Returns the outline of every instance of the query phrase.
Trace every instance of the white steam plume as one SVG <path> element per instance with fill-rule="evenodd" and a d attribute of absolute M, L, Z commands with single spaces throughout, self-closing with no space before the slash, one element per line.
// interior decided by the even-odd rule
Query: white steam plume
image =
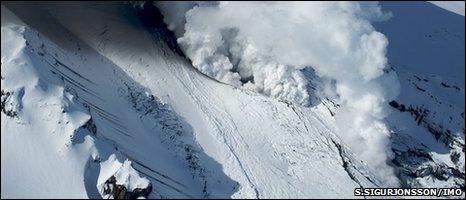
<path fill-rule="evenodd" d="M 387 65 L 386 50 L 388 41 L 382 33 L 376 31 L 370 22 L 387 18 L 387 14 L 382 12 L 377 3 L 337 2 L 205 2 L 201 3 L 185 2 L 160 2 L 156 4 L 161 10 L 170 29 L 174 31 L 178 38 L 178 42 L 195 67 L 205 74 L 222 82 L 256 91 L 279 99 L 303 105 L 309 105 L 309 95 L 306 87 L 308 81 L 300 70 L 306 67 L 312 67 L 320 77 L 335 80 L 334 89 L 342 106 L 336 117 L 340 135 L 356 154 L 378 173 L 379 177 L 389 185 L 396 185 L 397 181 L 390 167 L 385 163 L 390 151 L 387 147 L 389 133 L 382 120 L 386 116 L 387 102 L 398 95 L 399 85 L 396 75 L 392 72 L 383 72 Z"/>

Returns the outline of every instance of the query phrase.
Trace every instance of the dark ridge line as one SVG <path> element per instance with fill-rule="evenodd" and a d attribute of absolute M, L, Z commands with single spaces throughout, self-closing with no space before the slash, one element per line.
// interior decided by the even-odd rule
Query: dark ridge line
<path fill-rule="evenodd" d="M 106 118 L 99 113 L 97 114 L 100 116 L 105 120 L 111 123 L 120 127 L 125 128 L 124 126 L 120 125 L 119 124 L 114 122 L 107 118 Z M 114 128 L 115 129 L 121 131 L 121 130 Z M 125 135 L 127 135 L 127 134 L 125 132 Z M 129 136 L 131 137 L 129 134 L 128 135 Z M 122 133 L 124 133 L 123 131 Z"/>
<path fill-rule="evenodd" d="M 111 118 L 115 121 L 117 121 L 121 123 L 121 122 L 116 115 L 115 115 L 100 108 L 94 104 L 88 101 L 83 99 L 85 102 L 87 106 L 91 106 L 92 107 L 98 111 L 105 115 L 107 115 L 107 117 Z"/>
<path fill-rule="evenodd" d="M 129 135 L 129 134 L 122 131 L 114 127 L 110 126 L 111 128 L 124 135 L 130 138 L 133 138 L 133 136 Z"/>
<path fill-rule="evenodd" d="M 176 37 L 174 33 L 168 29 L 163 19 L 164 18 L 159 9 L 154 5 L 153 1 L 145 1 L 142 8 L 135 10 L 140 20 L 145 27 L 150 30 L 154 30 L 163 34 L 160 35 L 164 40 L 172 51 L 185 58 L 187 58 L 184 53 L 179 46 Z"/>
<path fill-rule="evenodd" d="M 364 188 L 361 184 L 359 180 L 357 180 L 355 176 L 352 174 L 348 168 L 350 163 L 347 161 L 346 161 L 344 156 L 343 155 L 343 148 L 340 144 L 336 143 L 332 138 L 331 140 L 334 145 L 335 145 L 338 150 L 338 152 L 342 160 L 343 164 L 343 166 L 342 166 L 352 180 L 353 180 L 362 188 Z M 381 187 L 377 184 L 372 180 L 368 177 L 363 175 L 367 180 L 375 185 L 375 186 L 379 187 Z M 353 169 L 358 170 L 353 166 L 352 165 Z"/>
<path fill-rule="evenodd" d="M 112 119 L 111 118 L 107 118 L 106 116 L 101 115 L 101 117 L 102 117 L 116 125 L 125 130 L 128 130 L 128 128 L 116 122 Z M 100 113 L 99 114 L 100 116 Z"/>
<path fill-rule="evenodd" d="M 144 168 L 145 168 L 154 173 L 161 176 L 166 179 L 174 182 L 184 187 L 184 188 L 188 188 L 186 186 L 180 183 L 172 178 L 169 177 L 146 166 L 141 163 L 137 160 L 125 153 L 121 151 L 118 151 L 135 163 Z M 140 170 L 137 171 L 149 177 L 166 186 L 190 198 L 195 198 L 189 194 L 188 194 L 177 188 L 176 187 L 164 182 L 153 176 Z"/>
<path fill-rule="evenodd" d="M 176 180 L 170 177 L 155 170 L 154 170 L 151 168 L 143 164 L 139 161 L 131 157 L 126 154 L 125 155 L 131 159 L 137 164 L 146 169 L 158 175 L 162 176 L 162 177 L 172 181 L 177 184 L 185 188 L 189 188 L 187 186 Z"/>
<path fill-rule="evenodd" d="M 64 74 L 60 73 L 62 72 L 57 72 L 50 70 L 50 71 L 54 74 L 58 73 L 63 79 L 64 83 L 65 81 L 65 87 L 66 85 L 66 81 L 70 84 L 81 90 L 86 93 L 87 93 L 92 96 L 101 100 L 104 101 L 101 97 L 96 94 L 95 93 L 94 91 L 90 90 L 88 90 L 84 88 L 78 83 L 73 80 L 69 77 Z"/>
<path fill-rule="evenodd" d="M 158 182 L 163 185 L 167 186 L 167 187 L 172 189 L 192 199 L 196 199 L 195 197 L 190 195 L 183 191 L 173 186 L 158 179 L 144 172 L 140 171 L 137 171 L 140 173 Z"/>
<path fill-rule="evenodd" d="M 70 71 L 74 74 L 83 79 L 95 85 L 97 85 L 94 82 L 84 77 L 80 74 L 70 68 L 58 60 L 54 57 L 52 55 L 52 57 L 55 61 L 58 64 L 62 66 Z"/>
<path fill-rule="evenodd" d="M 68 70 L 77 76 L 95 85 L 97 85 L 94 82 L 86 78 L 69 67 L 63 63 L 61 62 L 55 57 L 46 51 L 44 49 L 44 52 L 37 51 L 39 52 L 36 53 L 40 56 L 45 57 L 45 55 L 49 55 L 53 60 L 54 58 L 55 63 L 60 65 L 64 67 L 64 68 Z M 44 59 L 47 63 L 52 64 L 46 60 L 48 59 Z M 31 48 L 33 48 L 32 46 Z"/>
<path fill-rule="evenodd" d="M 59 70 L 52 64 L 45 59 L 44 60 L 45 62 L 54 69 L 55 69 L 55 71 L 51 70 L 49 70 L 53 73 L 58 73 L 64 78 L 65 78 L 71 83 L 76 86 L 83 91 L 90 94 L 90 95 L 94 96 L 99 99 L 103 101 L 104 101 L 96 92 L 90 89 L 84 89 L 87 88 L 87 87 L 76 81 L 64 73 Z"/>

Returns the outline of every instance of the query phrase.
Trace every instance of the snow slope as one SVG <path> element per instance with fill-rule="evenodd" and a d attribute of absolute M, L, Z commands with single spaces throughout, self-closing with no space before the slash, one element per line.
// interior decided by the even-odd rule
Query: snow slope
<path fill-rule="evenodd" d="M 2 196 L 9 197 L 29 196 L 36 197 L 67 197 L 71 195 L 51 191 L 59 182 L 61 186 L 82 185 L 73 189 L 76 197 L 95 197 L 87 191 L 103 191 L 97 186 L 115 170 L 106 163 L 118 153 L 121 163 L 128 158 L 141 176 L 148 179 L 152 185 L 152 197 L 262 197 L 352 197 L 354 187 L 372 187 L 379 184 L 361 162 L 355 159 L 335 135 L 331 116 L 323 105 L 311 108 L 292 105 L 216 82 L 196 71 L 186 60 L 170 50 L 157 32 L 151 34 L 144 29 L 129 6 L 122 3 L 72 3 L 34 4 L 9 2 L 4 4 L 27 25 L 24 31 L 16 31 L 17 24 L 2 28 L 15 34 L 16 38 L 26 44 L 21 50 L 24 54 L 11 55 L 2 53 L 2 59 L 27 60 L 28 56 L 33 59 L 27 65 L 42 72 L 33 78 L 49 88 L 55 85 L 73 96 L 72 106 L 83 107 L 79 123 L 57 124 L 58 119 L 46 121 L 40 118 L 34 118 L 49 129 L 37 129 L 34 124 L 26 124 L 25 128 L 34 129 L 47 136 L 45 141 L 37 144 L 34 149 L 44 146 L 52 147 L 46 152 L 54 159 L 60 154 L 60 142 L 45 142 L 52 140 L 64 141 L 71 135 L 81 135 L 75 130 L 91 117 L 97 131 L 92 137 L 84 135 L 84 139 L 95 140 L 89 144 L 95 151 L 83 151 L 79 157 L 65 156 L 66 160 L 35 159 L 43 157 L 29 152 L 28 147 L 19 144 L 24 141 L 34 141 L 29 131 L 21 129 L 21 125 L 14 123 L 15 117 L 2 116 L 2 142 L 2 164 L 2 185 Z M 56 170 L 48 171 L 47 163 L 75 163 L 76 171 L 57 164 L 57 168 L 70 169 L 61 175 L 38 179 L 31 178 L 37 171 L 24 172 L 31 163 L 39 163 L 37 168 L 46 176 Z M 2 65 L 2 89 L 16 91 L 3 84 L 16 77 L 18 68 L 13 63 Z M 39 112 L 59 118 L 61 110 L 51 110 L 40 106 L 36 110 L 24 107 L 18 111 L 18 118 Z M 47 134 L 62 125 L 68 128 L 68 135 L 61 137 Z M 80 148 L 80 144 L 71 144 L 65 152 L 73 152 Z M 88 157 L 93 157 L 98 164 L 88 164 L 88 171 L 84 170 Z M 31 84 L 31 90 L 25 90 L 24 97 L 37 90 L 37 84 Z M 20 97 L 17 104 L 25 105 L 29 100 Z M 9 138 L 13 134 L 21 135 L 21 139 L 15 141 Z M 65 98 L 44 91 L 61 102 Z M 16 155 L 25 154 L 23 159 L 15 160 Z M 22 167 L 18 168 L 9 167 L 10 163 Z M 7 45 L 6 40 L 2 38 L 2 45 Z M 14 182 L 14 177 L 24 181 Z M 36 185 L 42 185 L 47 189 L 42 189 Z M 16 43 L 7 46 L 21 46 Z"/>
<path fill-rule="evenodd" d="M 21 2 L 2 2 L 2 57 L 1 84 L 2 89 L 1 138 L 1 198 L 26 197 L 98 198 L 103 197 L 195 198 L 266 198 L 353 197 L 354 187 L 375 187 L 383 185 L 337 136 L 332 110 L 339 108 L 329 100 L 319 100 L 308 107 L 293 105 L 275 99 L 220 83 L 198 72 L 180 53 L 166 29 L 156 22 L 142 23 L 132 5 L 121 2 L 38 2 L 33 4 Z M 396 71 L 401 81 L 401 94 L 392 106 L 394 111 L 386 120 L 392 129 L 393 162 L 404 187 L 437 187 L 464 186 L 464 134 L 464 17 L 449 12 L 425 2 L 414 2 L 409 4 L 382 3 L 382 8 L 393 12 L 393 18 L 374 26 L 390 40 L 388 54 L 390 66 Z M 413 15 L 412 9 L 420 11 Z"/>
<path fill-rule="evenodd" d="M 428 1 L 431 3 L 445 9 L 458 14 L 464 16 L 465 12 L 465 2 L 459 1 Z"/>
<path fill-rule="evenodd" d="M 448 11 L 426 2 L 412 2 L 408 4 L 401 4 L 394 2 L 382 2 L 382 7 L 392 12 L 393 16 L 390 20 L 374 24 L 376 28 L 385 34 L 390 42 L 388 49 L 388 57 L 391 68 L 397 72 L 401 87 L 400 94 L 396 100 L 390 103 L 394 110 L 386 122 L 392 126 L 392 148 L 395 153 L 394 163 L 400 168 L 402 182 L 406 185 L 413 187 L 457 187 L 464 188 L 465 168 L 464 164 L 465 134 L 464 127 L 465 91 L 465 60 L 464 56 L 465 50 L 464 17 Z"/>

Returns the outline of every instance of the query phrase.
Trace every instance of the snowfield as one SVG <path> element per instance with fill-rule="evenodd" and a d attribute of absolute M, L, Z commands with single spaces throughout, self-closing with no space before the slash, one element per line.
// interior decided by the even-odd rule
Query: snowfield
<path fill-rule="evenodd" d="M 309 105 L 303 105 L 245 88 L 220 82 L 196 67 L 177 44 L 176 35 L 167 28 L 154 5 L 120 2 L 1 2 L 1 198 L 302 198 L 353 198 L 354 187 L 393 187 L 381 173 L 384 169 L 375 170 L 360 153 L 382 148 L 367 146 L 366 138 L 358 145 L 350 144 L 342 134 L 338 117 L 347 104 L 339 104 L 335 96 L 320 93 L 323 80 L 319 73 L 308 67 L 299 72 L 307 79 L 306 91 L 309 95 Z M 396 75 L 399 81 L 399 96 L 383 103 L 387 110 L 387 117 L 379 120 L 387 127 L 387 165 L 400 187 L 464 187 L 464 17 L 447 11 L 425 2 L 402 3 L 382 3 L 381 8 L 392 13 L 392 19 L 372 23 L 374 28 L 388 38 L 387 70 Z M 409 9 L 419 10 L 418 14 L 409 13 Z M 386 160 L 386 155 L 380 155 L 380 160 Z M 357 148 L 368 148 L 364 152 Z"/>

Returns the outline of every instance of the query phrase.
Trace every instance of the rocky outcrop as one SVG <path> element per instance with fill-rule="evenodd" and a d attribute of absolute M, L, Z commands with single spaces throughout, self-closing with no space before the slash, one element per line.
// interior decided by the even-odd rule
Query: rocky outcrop
<path fill-rule="evenodd" d="M 123 185 L 117 184 L 117 181 L 115 176 L 111 176 L 104 184 L 103 188 L 104 196 L 115 199 L 128 199 L 147 198 L 150 193 L 152 190 L 152 186 L 150 183 L 147 187 L 143 188 L 137 188 L 131 191 Z"/>
<path fill-rule="evenodd" d="M 399 176 L 401 180 L 405 187 L 425 187 L 423 181 L 430 179 L 430 180 L 434 179 L 440 182 L 446 182 L 445 184 L 450 187 L 463 188 L 464 190 L 465 184 L 464 180 L 465 174 L 456 168 L 454 168 L 446 165 L 446 164 L 434 161 L 429 153 L 424 150 L 420 149 L 411 149 L 407 151 L 394 150 L 396 156 L 392 161 L 395 166 L 399 169 Z"/>
<path fill-rule="evenodd" d="M 140 172 L 136 171 L 132 166 L 132 161 L 125 158 L 120 154 L 113 154 L 105 161 L 100 163 L 101 167 L 99 180 L 101 181 L 98 185 L 98 189 L 101 196 L 106 199 L 112 198 L 113 199 L 124 199 L 147 198 L 152 191 L 152 184 L 145 176 L 140 176 Z M 126 159 L 126 160 L 122 162 L 122 159 Z"/>
<path fill-rule="evenodd" d="M 402 112 L 407 112 L 411 114 L 418 125 L 423 127 L 427 129 L 429 133 L 430 133 L 439 141 L 443 143 L 447 146 L 451 148 L 458 147 L 464 150 L 465 146 L 461 139 L 452 134 L 450 130 L 429 120 L 428 115 L 430 114 L 430 110 L 421 106 L 420 107 L 408 105 L 408 106 L 393 100 L 388 104 L 392 107 Z M 464 129 L 463 132 L 464 134 Z"/>
<path fill-rule="evenodd" d="M 423 144 L 412 142 L 408 144 L 402 144 L 401 140 L 409 140 L 413 141 L 416 139 L 410 138 L 404 138 L 396 133 L 394 133 L 392 139 L 398 146 L 395 145 L 392 149 L 395 154 L 392 161 L 399 171 L 399 177 L 404 187 L 417 187 L 436 186 L 427 184 L 427 182 L 433 182 L 430 184 L 437 184 L 442 187 L 455 187 L 464 189 L 465 185 L 465 178 L 464 159 L 465 146 L 464 141 L 460 136 L 453 134 L 451 130 L 443 126 L 431 118 L 432 112 L 428 107 L 408 105 L 395 101 L 391 101 L 389 105 L 399 111 L 409 113 L 418 126 L 422 127 L 426 132 L 431 134 L 440 144 L 444 145 L 449 152 L 452 165 L 433 158 L 431 150 Z"/>
<path fill-rule="evenodd" d="M 11 117 L 16 117 L 17 115 L 17 111 L 15 110 L 15 106 L 11 100 L 12 98 L 13 92 L 7 91 L 6 91 L 2 89 L 1 92 L 1 110 L 6 116 Z"/>

